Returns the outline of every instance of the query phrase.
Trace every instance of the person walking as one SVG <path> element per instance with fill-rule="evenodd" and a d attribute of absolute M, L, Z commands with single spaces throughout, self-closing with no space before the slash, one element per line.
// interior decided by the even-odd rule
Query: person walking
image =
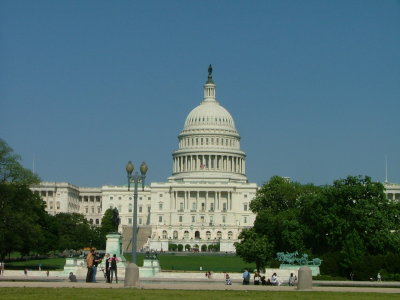
<path fill-rule="evenodd" d="M 259 273 L 257 270 L 254 275 L 254 285 L 259 285 L 260 283 L 261 278 Z"/>
<path fill-rule="evenodd" d="M 91 282 L 92 278 L 93 271 L 94 257 L 94 249 L 91 249 L 87 256 L 86 260 L 87 266 L 87 271 L 86 282 Z"/>
<path fill-rule="evenodd" d="M 110 283 L 110 255 L 111 254 L 107 253 L 105 255 L 105 261 L 106 277 L 106 282 L 109 283 Z"/>
<path fill-rule="evenodd" d="M 382 281 L 382 278 L 380 273 L 378 271 L 377 277 L 377 281 L 380 282 Z"/>
<path fill-rule="evenodd" d="M 92 274 L 91 282 L 96 282 L 97 268 L 99 263 L 101 263 L 101 260 L 97 252 L 96 252 L 93 257 L 93 261 Z"/>
<path fill-rule="evenodd" d="M 242 276 L 243 278 L 243 285 L 249 285 L 250 281 L 250 274 L 246 268 L 245 271 L 244 271 Z"/>
<path fill-rule="evenodd" d="M 119 261 L 115 253 L 112 258 L 109 260 L 111 260 L 110 265 L 110 273 L 111 279 L 110 277 L 110 282 L 111 284 L 113 280 L 113 276 L 115 273 L 115 277 L 116 283 L 118 283 L 117 272 L 117 264 Z"/>

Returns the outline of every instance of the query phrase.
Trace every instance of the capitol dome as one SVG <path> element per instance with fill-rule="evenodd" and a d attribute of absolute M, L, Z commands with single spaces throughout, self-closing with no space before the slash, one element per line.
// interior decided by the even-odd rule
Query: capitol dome
<path fill-rule="evenodd" d="M 178 136 L 179 142 L 179 148 L 173 152 L 173 173 L 169 180 L 176 181 L 225 181 L 247 182 L 245 174 L 245 154 L 240 148 L 240 136 L 235 126 L 235 123 L 230 113 L 223 107 L 219 103 L 216 99 L 216 86 L 212 78 L 212 69 L 210 64 L 208 79 L 204 86 L 204 97 L 201 103 L 190 112 L 185 121 L 183 129 Z"/>
<path fill-rule="evenodd" d="M 231 114 L 214 99 L 214 101 L 209 101 L 209 99 L 204 99 L 202 103 L 191 111 L 187 117 L 184 126 L 182 133 L 189 131 L 209 129 L 225 131 L 230 132 L 238 135 L 233 118 L 232 118 Z"/>

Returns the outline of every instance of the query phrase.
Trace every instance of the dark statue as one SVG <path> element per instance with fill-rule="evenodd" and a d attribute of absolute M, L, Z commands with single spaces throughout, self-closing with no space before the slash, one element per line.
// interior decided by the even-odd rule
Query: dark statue
<path fill-rule="evenodd" d="M 213 71 L 211 63 L 208 68 L 208 76 L 211 77 L 212 75 L 212 71 Z"/>
<path fill-rule="evenodd" d="M 117 208 L 114 208 L 112 212 L 112 218 L 111 222 L 113 227 L 116 233 L 118 231 L 118 227 L 120 223 L 119 213 Z"/>
<path fill-rule="evenodd" d="M 308 256 L 307 254 L 303 254 L 303 255 L 299 257 L 299 253 L 296 251 L 292 253 L 278 252 L 277 255 L 277 260 L 281 262 L 282 263 L 286 263 L 292 265 L 309 265 L 320 266 L 322 262 L 322 260 L 318 258 L 315 258 L 310 261 L 308 260 Z"/>

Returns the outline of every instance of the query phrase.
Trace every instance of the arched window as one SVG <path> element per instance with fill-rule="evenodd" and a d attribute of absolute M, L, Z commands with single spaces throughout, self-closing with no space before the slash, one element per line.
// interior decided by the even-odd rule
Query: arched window
<path fill-rule="evenodd" d="M 233 233 L 234 232 L 230 231 L 228 233 L 228 239 L 232 239 L 233 237 Z"/>
<path fill-rule="evenodd" d="M 162 233 L 162 237 L 163 239 L 167 239 L 167 232 L 165 229 Z"/>
<path fill-rule="evenodd" d="M 200 232 L 198 231 L 195 232 L 195 237 L 196 239 L 200 239 Z"/>
<path fill-rule="evenodd" d="M 211 237 L 211 233 L 212 232 L 208 231 L 206 233 L 206 238 L 209 240 Z"/>
<path fill-rule="evenodd" d="M 187 239 L 189 238 L 189 232 L 188 231 L 184 231 L 184 238 Z"/>
<path fill-rule="evenodd" d="M 174 230 L 176 231 L 173 231 L 173 237 L 174 239 L 178 239 L 178 231 Z"/>
<path fill-rule="evenodd" d="M 222 233 L 223 232 L 219 231 L 217 233 L 217 239 L 222 239 Z"/>

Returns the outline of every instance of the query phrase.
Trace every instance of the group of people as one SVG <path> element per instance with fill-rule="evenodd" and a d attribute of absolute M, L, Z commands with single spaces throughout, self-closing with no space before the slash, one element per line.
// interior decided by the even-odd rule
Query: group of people
<path fill-rule="evenodd" d="M 259 271 L 255 271 L 253 279 L 254 281 L 254 285 L 264 285 L 277 286 L 281 284 L 281 282 L 278 278 L 277 273 L 274 272 L 271 277 L 272 278 L 267 278 L 259 273 Z M 242 275 L 243 279 L 243 285 L 249 285 L 251 276 L 249 271 L 246 268 Z M 291 273 L 289 277 L 288 282 L 289 286 L 293 286 L 295 285 L 297 280 L 297 276 L 292 273 Z M 228 274 L 225 275 L 229 276 Z"/>
<path fill-rule="evenodd" d="M 102 262 L 102 258 L 92 249 L 87 256 L 86 260 L 87 264 L 87 271 L 86 282 L 96 282 L 96 278 L 98 265 Z M 117 270 L 117 264 L 119 261 L 115 253 L 111 258 L 109 253 L 106 253 L 104 257 L 105 261 L 105 277 L 107 283 L 112 283 L 114 275 L 116 283 L 118 283 Z"/>

